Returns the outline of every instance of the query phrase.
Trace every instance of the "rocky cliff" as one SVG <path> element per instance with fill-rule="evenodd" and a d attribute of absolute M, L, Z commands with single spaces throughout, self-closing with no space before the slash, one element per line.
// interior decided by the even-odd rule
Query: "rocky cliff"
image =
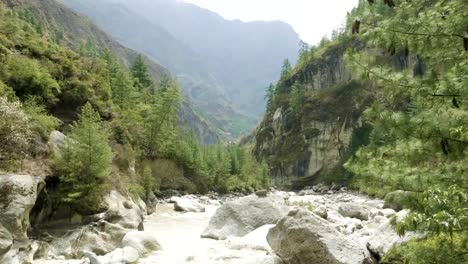
<path fill-rule="evenodd" d="M 369 84 L 353 80 L 352 75 L 345 67 L 344 56 L 346 49 L 355 43 L 348 44 L 339 42 L 327 46 L 318 52 L 302 66 L 296 67 L 290 77 L 284 81 L 287 91 L 275 108 L 268 112 L 257 129 L 255 138 L 256 144 L 254 150 L 256 156 L 260 159 L 265 159 L 269 165 L 274 183 L 282 185 L 287 185 L 297 188 L 312 184 L 319 181 L 331 181 L 342 182 L 346 181 L 346 176 L 342 167 L 343 163 L 353 150 L 354 146 L 365 140 L 367 130 L 360 119 L 363 111 L 372 101 L 372 97 L 369 91 Z M 305 91 L 304 99 L 299 113 L 293 113 L 290 104 L 291 90 L 294 85 L 301 85 Z"/>

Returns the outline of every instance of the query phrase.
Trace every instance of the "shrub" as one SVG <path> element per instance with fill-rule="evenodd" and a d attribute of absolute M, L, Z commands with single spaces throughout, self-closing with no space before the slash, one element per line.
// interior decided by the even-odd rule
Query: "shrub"
<path fill-rule="evenodd" d="M 11 102 L 5 97 L 0 97 L 0 142 L 2 142 L 0 145 L 0 167 L 9 167 L 14 161 L 23 157 L 27 154 L 28 146 L 31 139 L 31 132 L 30 119 L 22 109 L 21 103 L 17 101 Z"/>

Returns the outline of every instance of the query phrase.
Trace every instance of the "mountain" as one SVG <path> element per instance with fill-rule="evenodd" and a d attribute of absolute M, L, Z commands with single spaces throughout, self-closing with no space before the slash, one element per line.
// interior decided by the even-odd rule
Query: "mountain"
<path fill-rule="evenodd" d="M 346 182 L 348 174 L 342 170 L 342 165 L 359 146 L 365 141 L 368 134 L 368 128 L 361 122 L 362 114 L 372 101 L 371 85 L 354 78 L 345 65 L 344 56 L 346 50 L 356 45 L 355 42 L 336 40 L 316 50 L 313 56 L 296 67 L 282 80 L 278 84 L 276 88 L 279 92 L 273 102 L 256 131 L 254 152 L 257 158 L 266 160 L 270 167 L 273 180 L 278 184 L 295 188 L 302 188 L 319 182 L 338 183 Z M 301 95 L 297 96 L 299 90 Z"/>
<path fill-rule="evenodd" d="M 62 0 L 64 4 L 90 17 L 125 45 L 145 53 L 169 68 L 178 78 L 185 92 L 192 98 L 194 103 L 214 125 L 234 137 L 241 135 L 254 127 L 258 118 L 264 113 L 264 91 L 270 82 L 274 82 L 279 74 L 281 62 L 287 57 L 294 62 L 297 57 L 299 38 L 290 25 L 280 22 L 251 22 L 229 21 L 214 13 L 194 5 L 172 0 L 147 1 L 143 0 L 131 1 L 105 0 L 94 1 L 90 0 Z"/>
<path fill-rule="evenodd" d="M 128 67 L 134 59 L 139 53 L 121 44 L 86 17 L 80 15 L 58 2 L 53 0 L 39 0 L 35 1 L 21 0 L 1 0 L 9 7 L 19 11 L 26 10 L 30 13 L 33 20 L 37 20 L 36 22 L 48 30 L 45 32 L 54 32 L 57 41 L 75 50 L 80 49 L 80 46 L 90 43 L 94 46 L 111 50 L 114 55 L 119 59 L 122 64 Z M 220 139 L 220 133 L 199 114 L 194 108 L 193 104 L 188 98 L 184 98 L 184 102 L 178 118 L 182 124 L 187 130 L 193 129 L 198 137 L 203 143 L 210 144 L 217 143 Z M 151 71 L 153 77 L 157 80 L 163 75 L 170 74 L 167 68 L 159 63 L 154 59 L 148 57 L 146 61 Z"/>

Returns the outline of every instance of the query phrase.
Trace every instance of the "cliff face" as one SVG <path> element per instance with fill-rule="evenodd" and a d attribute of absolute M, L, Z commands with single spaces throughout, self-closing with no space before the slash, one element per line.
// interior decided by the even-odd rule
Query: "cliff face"
<path fill-rule="evenodd" d="M 302 187 L 320 181 L 329 181 L 342 182 L 346 180 L 346 176 L 341 169 L 342 164 L 352 152 L 355 145 L 366 139 L 366 130 L 361 121 L 362 112 L 372 101 L 370 93 L 368 92 L 369 84 L 364 83 L 353 80 L 344 63 L 344 53 L 347 47 L 343 44 L 337 44 L 327 48 L 321 55 L 311 60 L 297 70 L 285 83 L 289 90 L 294 84 L 301 84 L 305 89 L 305 98 L 299 114 L 293 113 L 284 101 L 275 109 L 267 114 L 257 129 L 255 146 L 254 151 L 257 158 L 266 160 L 270 167 L 274 183 L 282 185 L 288 185 L 294 188 Z"/>

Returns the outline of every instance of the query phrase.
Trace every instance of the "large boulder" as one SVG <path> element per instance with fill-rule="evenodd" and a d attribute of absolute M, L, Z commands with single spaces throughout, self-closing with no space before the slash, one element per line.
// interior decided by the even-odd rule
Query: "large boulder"
<path fill-rule="evenodd" d="M 135 201 L 122 195 L 116 191 L 112 191 L 106 196 L 104 200 L 107 210 L 102 213 L 90 216 L 84 216 L 81 224 L 87 225 L 77 226 L 70 230 L 69 220 L 66 225 L 59 221 L 55 223 L 56 225 L 50 227 L 50 232 L 55 239 L 51 242 L 51 254 L 56 255 L 62 255 L 68 258 L 80 258 L 84 256 L 85 252 L 92 252 L 98 255 L 104 255 L 111 252 L 121 245 L 122 238 L 131 230 L 144 229 L 143 224 L 143 220 L 146 208 L 144 203 L 140 200 Z"/>
<path fill-rule="evenodd" d="M 160 245 L 154 236 L 149 233 L 138 231 L 131 231 L 126 234 L 122 240 L 122 247 L 131 247 L 137 250 L 140 256 L 144 256 L 154 251 L 162 249 Z"/>
<path fill-rule="evenodd" d="M 31 243 L 26 233 L 30 227 L 29 217 L 31 210 L 36 202 L 38 195 L 44 187 L 45 183 L 43 178 L 26 175 L 18 175 L 8 174 L 6 175 L 0 175 L 0 207 L 1 211 L 0 216 L 0 264 L 7 261 L 2 262 L 2 258 L 7 252 L 12 251 L 9 255 L 11 259 L 15 259 L 14 255 L 18 252 L 28 248 Z"/>
<path fill-rule="evenodd" d="M 53 153 L 57 153 L 62 146 L 64 145 L 66 137 L 62 132 L 55 130 L 56 131 L 52 131 L 49 137 L 48 145 L 51 152 Z"/>
<path fill-rule="evenodd" d="M 98 256 L 92 252 L 85 252 L 85 257 L 89 259 L 89 264 L 134 264 L 138 263 L 139 257 L 138 251 L 131 247 L 125 247 L 123 248 L 118 248 L 111 252 L 103 256 Z"/>
<path fill-rule="evenodd" d="M 287 214 L 289 207 L 284 204 L 284 199 L 280 197 L 272 196 L 260 198 L 255 195 L 251 195 L 231 202 L 226 203 L 217 210 L 211 219 L 208 226 L 201 235 L 205 238 L 222 239 L 226 239 L 230 237 L 240 237 L 249 233 L 259 227 L 269 224 L 276 224 L 277 221 Z"/>
<path fill-rule="evenodd" d="M 138 229 L 138 227 L 143 221 L 144 216 L 146 209 L 141 207 L 144 206 L 144 203 L 138 204 L 132 200 L 122 195 L 116 191 L 111 191 L 110 194 L 105 197 L 105 201 L 109 209 L 104 213 L 104 219 L 111 223 L 117 224 L 125 228 L 130 229 Z"/>
<path fill-rule="evenodd" d="M 11 248 L 13 244 L 13 238 L 10 232 L 1 225 L 0 226 L 0 256 L 2 256 L 8 252 Z"/>
<path fill-rule="evenodd" d="M 366 206 L 356 204 L 348 203 L 341 203 L 338 208 L 338 212 L 343 216 L 345 217 L 356 218 L 360 220 L 367 221 L 369 217 L 370 208 Z"/>
<path fill-rule="evenodd" d="M 309 211 L 302 209 L 294 209 L 289 212 L 287 216 L 281 219 L 275 227 L 270 230 L 267 236 L 267 241 L 278 256 L 283 260 L 285 264 L 308 264 L 312 263 L 333 264 L 367 264 L 376 263 L 366 248 L 356 242 L 349 239 L 339 232 L 325 220 Z"/>
<path fill-rule="evenodd" d="M 393 246 L 402 244 L 408 241 L 412 238 L 419 237 L 423 234 L 418 234 L 414 232 L 408 232 L 403 236 L 399 236 L 392 227 L 390 219 L 384 219 L 380 225 L 373 231 L 371 236 L 367 239 L 367 248 L 375 255 L 382 256 L 390 250 Z M 402 210 L 395 215 L 397 222 L 403 220 L 409 212 L 409 210 Z"/>
<path fill-rule="evenodd" d="M 175 211 L 182 212 L 205 212 L 205 207 L 197 201 L 193 199 L 185 198 L 172 198 L 170 199 L 174 201 L 174 207 Z"/>

